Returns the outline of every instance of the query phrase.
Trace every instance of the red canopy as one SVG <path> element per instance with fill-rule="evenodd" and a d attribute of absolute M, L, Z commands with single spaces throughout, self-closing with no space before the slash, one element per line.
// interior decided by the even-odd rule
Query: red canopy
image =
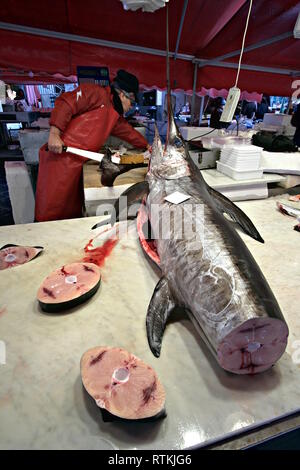
<path fill-rule="evenodd" d="M 164 88 L 166 81 L 165 57 L 160 55 L 165 48 L 165 23 L 166 9 L 162 8 L 153 13 L 125 11 L 120 0 L 40 0 L 2 0 L 0 12 L 0 78 L 7 81 L 29 83 L 71 81 L 75 79 L 77 65 L 95 65 L 108 66 L 112 78 L 119 68 L 125 68 L 138 76 L 141 84 Z M 171 59 L 172 88 L 191 90 L 193 86 L 194 66 L 191 59 L 213 59 L 227 53 L 240 49 L 249 5 L 248 0 L 189 0 L 184 19 L 177 60 Z M 271 73 L 259 70 L 240 70 L 239 88 L 246 91 L 288 96 L 293 94 L 292 83 L 300 74 L 300 41 L 291 37 L 243 54 L 243 64 L 276 69 Z M 246 40 L 246 47 L 282 34 L 293 31 L 300 8 L 300 0 L 254 0 Z M 212 65 L 199 68 L 196 90 L 230 88 L 235 82 L 236 70 L 233 64 L 238 62 L 239 55 L 227 59 L 230 68 Z M 181 17 L 185 0 L 169 0 L 170 51 L 175 51 Z M 53 37 L 46 37 L 44 31 L 19 32 L 20 25 L 50 31 Z M 96 39 L 123 44 L 114 48 L 110 42 L 106 45 L 92 44 Z M 58 39 L 58 33 L 73 35 Z M 149 50 L 137 50 L 136 45 Z M 127 44 L 133 46 L 133 50 L 128 50 Z M 18 26 L 7 26 L 8 22 Z"/>

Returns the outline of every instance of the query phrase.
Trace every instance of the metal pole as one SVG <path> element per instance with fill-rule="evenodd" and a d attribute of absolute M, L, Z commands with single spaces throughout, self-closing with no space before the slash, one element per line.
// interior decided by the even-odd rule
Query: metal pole
<path fill-rule="evenodd" d="M 165 57 L 166 53 L 165 50 L 161 50 L 123 43 L 121 43 L 83 36 L 36 28 L 3 22 L 0 22 L 0 29 L 17 32 L 22 32 L 28 34 L 65 40 L 113 48 L 134 52 L 138 52 Z M 287 69 L 271 68 L 259 66 L 242 65 L 241 68 L 247 70 L 252 70 L 289 75 L 300 76 L 300 71 Z M 201 67 L 208 64 L 207 59 L 196 58 L 192 55 L 177 53 L 176 58 L 183 60 L 192 61 L 196 63 Z M 237 68 L 237 64 L 225 62 L 216 62 L 215 64 L 216 59 L 212 59 L 209 63 L 217 67 Z M 169 52 L 169 57 L 173 58 L 175 56 L 175 52 Z M 235 56 L 237 51 L 236 50 L 234 54 Z M 255 46 L 248 46 L 253 48 Z"/>
<path fill-rule="evenodd" d="M 293 32 L 291 31 L 268 39 L 246 47 L 243 52 L 248 52 L 265 46 L 273 44 L 273 43 L 281 41 L 290 37 L 293 37 Z M 233 57 L 239 55 L 242 49 L 238 49 L 240 50 L 233 51 L 229 53 L 216 57 L 210 60 L 206 60 L 199 64 L 199 67 L 203 67 L 209 65 L 213 65 L 215 61 L 222 61 L 225 59 Z"/>
<path fill-rule="evenodd" d="M 174 60 L 176 60 L 179 47 L 180 40 L 183 26 L 185 16 L 188 3 L 188 0 L 185 0 L 184 3 L 181 18 L 178 32 L 176 44 L 174 58 Z"/>
<path fill-rule="evenodd" d="M 168 2 L 166 5 L 166 68 L 167 90 L 167 106 L 168 116 L 167 129 L 165 145 L 165 152 L 169 143 L 169 138 L 171 129 L 170 128 L 172 108 L 171 98 L 170 77 L 170 70 L 169 49 L 169 15 Z"/>
<path fill-rule="evenodd" d="M 20 32 L 28 34 L 59 39 L 82 43 L 96 45 L 130 51 L 134 52 L 138 52 L 160 56 L 165 57 L 167 51 L 129 44 L 110 41 L 89 37 L 66 33 L 31 27 L 3 22 L 0 22 L 0 29 L 16 32 Z M 183 60 L 192 61 L 195 57 L 191 55 L 178 53 L 176 58 Z M 175 53 L 170 51 L 169 56 L 174 57 Z"/>
<path fill-rule="evenodd" d="M 276 74 L 280 74 L 292 76 L 300 76 L 300 69 L 299 71 L 287 69 L 268 67 L 252 65 L 242 64 L 241 69 L 256 71 L 265 72 Z M 215 62 L 211 65 L 215 67 L 227 68 L 231 68 L 235 69 L 238 67 L 238 63 L 224 62 Z"/>
<path fill-rule="evenodd" d="M 289 97 L 287 107 L 286 114 L 289 114 L 289 111 L 291 107 L 292 101 L 292 97 Z"/>
<path fill-rule="evenodd" d="M 193 91 L 191 107 L 191 123 L 195 122 L 194 121 L 195 107 L 196 86 L 197 82 L 197 77 L 198 65 L 196 64 L 194 64 L 194 72 L 193 87 Z"/>
<path fill-rule="evenodd" d="M 170 81 L 170 69 L 169 50 L 169 34 L 168 15 L 169 11 L 168 8 L 168 4 L 167 2 L 166 9 L 166 73 L 167 83 L 168 109 L 171 104 L 171 100 Z"/>
<path fill-rule="evenodd" d="M 201 98 L 200 110 L 199 121 L 199 126 L 202 122 L 203 114 L 204 106 L 204 102 L 205 98 L 203 95 Z"/>

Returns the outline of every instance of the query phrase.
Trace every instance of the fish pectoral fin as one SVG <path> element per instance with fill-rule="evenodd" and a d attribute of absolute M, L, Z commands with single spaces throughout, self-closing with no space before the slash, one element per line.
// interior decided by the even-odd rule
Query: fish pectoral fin
<path fill-rule="evenodd" d="M 160 357 L 162 339 L 167 321 L 172 311 L 177 306 L 170 290 L 167 278 L 162 277 L 156 286 L 149 305 L 147 313 L 146 322 L 147 336 L 149 345 L 152 352 L 156 357 Z"/>
<path fill-rule="evenodd" d="M 242 210 L 226 197 L 220 193 L 209 186 L 208 185 L 208 190 L 213 199 L 216 204 L 217 208 L 223 213 L 228 214 L 232 220 L 236 222 L 243 230 L 247 234 L 259 242 L 264 243 L 263 239 L 254 225 L 250 219 Z"/>
<path fill-rule="evenodd" d="M 114 209 L 113 213 L 111 217 L 111 221 L 112 225 L 117 221 L 124 220 L 131 220 L 137 217 L 137 213 L 138 207 L 136 207 L 136 214 L 129 214 L 129 208 L 131 208 L 135 205 L 139 205 L 142 201 L 143 197 L 149 193 L 149 187 L 147 181 L 143 181 L 133 185 L 122 193 L 119 199 L 117 199 L 114 205 Z M 124 200 L 126 196 L 127 200 Z"/>
<path fill-rule="evenodd" d="M 98 228 L 104 225 L 111 224 L 112 227 L 117 221 L 123 220 L 132 220 L 136 219 L 138 207 L 136 207 L 136 213 L 130 215 L 128 209 L 133 207 L 136 203 L 138 206 L 141 202 L 143 197 L 148 194 L 149 190 L 148 181 L 143 181 L 133 185 L 122 193 L 120 197 L 116 201 L 110 218 L 97 224 L 92 227 L 92 229 Z M 119 199 L 127 197 L 127 200 L 123 199 Z M 122 200 L 122 204 L 120 203 Z"/>

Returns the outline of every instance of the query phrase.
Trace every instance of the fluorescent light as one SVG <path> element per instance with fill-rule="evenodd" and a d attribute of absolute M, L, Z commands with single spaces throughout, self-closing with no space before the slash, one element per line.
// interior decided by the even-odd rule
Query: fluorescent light
<path fill-rule="evenodd" d="M 165 5 L 170 0 L 121 0 L 122 3 L 125 10 L 131 10 L 135 11 L 139 9 L 140 7 L 145 12 L 153 12 L 160 8 L 165 6 Z"/>

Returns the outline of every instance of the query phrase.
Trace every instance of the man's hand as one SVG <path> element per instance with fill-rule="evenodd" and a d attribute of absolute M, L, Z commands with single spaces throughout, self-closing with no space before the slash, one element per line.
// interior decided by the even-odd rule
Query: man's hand
<path fill-rule="evenodd" d="M 48 143 L 48 147 L 49 151 L 56 153 L 62 153 L 62 148 L 64 144 L 64 143 L 60 137 L 61 131 L 57 128 L 55 126 L 51 126 L 50 129 L 50 133 Z"/>

